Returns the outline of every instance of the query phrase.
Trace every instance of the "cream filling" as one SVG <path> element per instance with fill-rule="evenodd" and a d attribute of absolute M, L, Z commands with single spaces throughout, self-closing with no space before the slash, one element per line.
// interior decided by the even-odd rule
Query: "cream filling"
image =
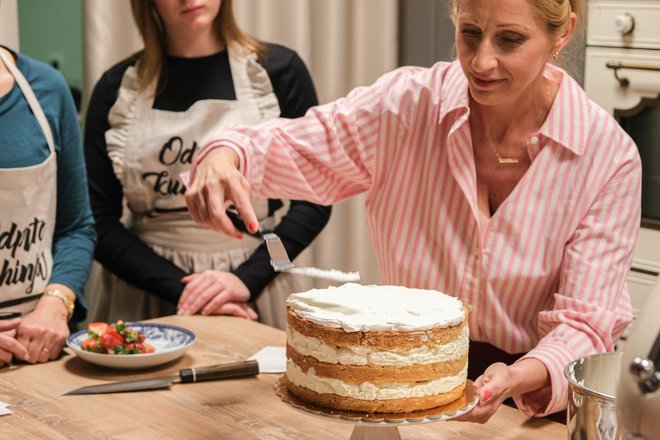
<path fill-rule="evenodd" d="M 419 398 L 449 392 L 465 382 L 467 377 L 467 366 L 457 375 L 443 377 L 435 380 L 423 382 L 392 382 L 375 384 L 368 382 L 353 384 L 336 379 L 316 376 L 312 367 L 306 373 L 294 363 L 290 359 L 287 363 L 287 378 L 292 383 L 320 394 L 334 394 L 344 397 L 348 397 L 360 400 L 386 400 L 406 398 Z"/>
<path fill-rule="evenodd" d="M 368 347 L 360 346 L 350 346 L 340 347 L 325 342 L 319 339 L 306 336 L 291 328 L 287 328 L 287 343 L 299 353 L 306 356 L 310 356 L 322 362 L 334 364 L 349 365 L 365 365 L 369 364 L 387 366 L 399 366 L 417 364 L 425 364 L 443 362 L 459 359 L 468 353 L 469 343 L 469 330 L 467 324 L 456 339 L 446 344 L 430 347 L 426 346 L 409 350 L 376 351 Z"/>

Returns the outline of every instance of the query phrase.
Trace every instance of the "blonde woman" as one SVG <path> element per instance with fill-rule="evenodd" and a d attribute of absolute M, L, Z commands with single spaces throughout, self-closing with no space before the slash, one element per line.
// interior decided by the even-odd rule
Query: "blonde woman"
<path fill-rule="evenodd" d="M 567 385 L 562 368 L 572 360 L 596 352 L 610 351 L 631 318 L 631 304 L 625 282 L 640 221 L 641 165 L 635 144 L 610 116 L 590 100 L 576 82 L 554 63 L 570 39 L 586 5 L 586 0 L 453 0 L 457 61 L 427 68 L 404 67 L 380 78 L 373 86 L 354 90 L 345 98 L 323 106 L 294 121 L 276 120 L 253 127 L 241 126 L 225 130 L 197 154 L 193 167 L 193 182 L 185 196 L 192 216 L 202 224 L 236 233 L 221 207 L 233 202 L 253 231 L 255 218 L 247 199 L 248 187 L 258 196 L 306 197 L 319 203 L 329 203 L 366 192 L 367 213 L 383 279 L 387 283 L 442 290 L 474 306 L 468 318 L 471 341 L 467 375 L 478 385 L 481 401 L 465 419 L 484 422 L 510 397 L 529 416 L 546 416 L 566 408 Z"/>
<path fill-rule="evenodd" d="M 232 14 L 232 1 L 132 0 L 133 15 L 144 41 L 144 50 L 108 70 L 97 84 L 90 102 L 86 123 L 85 144 L 92 208 L 97 223 L 98 243 L 95 257 L 105 269 L 94 276 L 90 301 L 90 319 L 107 321 L 142 319 L 171 314 L 229 314 L 284 327 L 285 312 L 284 297 L 296 288 L 290 275 L 276 275 L 270 266 L 265 244 L 251 237 L 231 238 L 196 225 L 187 212 L 184 197 L 184 186 L 177 176 L 190 167 L 192 156 L 211 128 L 238 123 L 254 124 L 278 116 L 291 118 L 303 115 L 317 100 L 312 81 L 303 63 L 296 53 L 284 47 L 262 43 L 246 35 L 238 28 Z M 300 253 L 322 229 L 330 216 L 330 208 L 306 202 L 291 201 L 290 209 L 275 229 L 292 257 Z M 274 224 L 273 216 L 283 203 L 273 199 L 253 205 L 261 221 Z M 132 222 L 128 228 L 121 223 L 123 197 L 132 215 Z"/>

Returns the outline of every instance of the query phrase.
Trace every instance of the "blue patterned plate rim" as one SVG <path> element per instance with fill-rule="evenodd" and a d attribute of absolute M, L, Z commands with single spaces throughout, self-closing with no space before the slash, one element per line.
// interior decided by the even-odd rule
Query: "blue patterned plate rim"
<path fill-rule="evenodd" d="M 189 347 L 196 342 L 196 335 L 192 331 L 182 327 L 167 324 L 149 323 L 134 321 L 136 322 L 126 322 L 125 325 L 141 332 L 145 328 L 163 330 L 169 330 L 178 332 L 188 336 L 187 340 L 183 344 L 159 350 L 153 353 L 141 354 L 119 355 L 111 355 L 85 351 L 86 354 L 93 357 L 97 356 L 105 358 L 111 356 L 137 358 L 151 357 L 157 355 Z M 81 351 L 80 343 L 75 340 L 89 333 L 87 329 L 83 329 L 71 334 L 66 341 L 67 345 L 73 349 Z"/>

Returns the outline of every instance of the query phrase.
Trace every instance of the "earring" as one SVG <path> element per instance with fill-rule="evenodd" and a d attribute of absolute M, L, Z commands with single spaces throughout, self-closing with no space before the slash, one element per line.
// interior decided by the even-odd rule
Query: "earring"
<path fill-rule="evenodd" d="M 555 61 L 557 61 L 559 56 L 559 51 L 555 51 L 552 56 Z"/>

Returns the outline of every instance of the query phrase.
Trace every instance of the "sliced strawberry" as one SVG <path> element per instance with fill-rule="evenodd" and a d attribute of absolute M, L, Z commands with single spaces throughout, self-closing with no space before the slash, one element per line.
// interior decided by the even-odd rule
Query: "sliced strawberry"
<path fill-rule="evenodd" d="M 102 346 L 100 342 L 94 339 L 86 339 L 81 345 L 82 350 L 98 353 L 106 353 L 106 351 Z"/>
<path fill-rule="evenodd" d="M 104 322 L 93 322 L 88 324 L 88 330 L 93 332 L 99 335 L 105 333 L 106 329 L 108 328 L 108 324 Z"/>
<path fill-rule="evenodd" d="M 125 343 L 124 339 L 119 333 L 113 332 L 108 331 L 100 336 L 100 342 L 103 347 L 104 348 L 109 351 L 113 350 L 115 346 Z"/>

